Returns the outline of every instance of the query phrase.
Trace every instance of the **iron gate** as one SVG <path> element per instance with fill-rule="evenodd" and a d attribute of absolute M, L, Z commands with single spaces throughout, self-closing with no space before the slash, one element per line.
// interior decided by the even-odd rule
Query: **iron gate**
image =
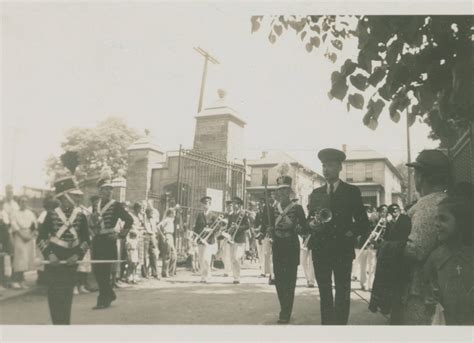
<path fill-rule="evenodd" d="M 164 187 L 164 193 L 167 200 L 161 202 L 169 206 L 179 205 L 175 224 L 179 224 L 180 230 L 176 230 L 175 241 L 179 259 L 186 258 L 189 246 L 186 237 L 188 237 L 188 231 L 193 229 L 194 223 L 197 215 L 201 209 L 200 200 L 203 196 L 211 195 L 213 199 L 212 210 L 221 214 L 225 208 L 225 201 L 237 196 L 241 198 L 245 201 L 245 172 L 246 168 L 245 164 L 232 163 L 214 156 L 195 150 L 180 149 L 178 153 L 178 164 L 177 181 Z"/>

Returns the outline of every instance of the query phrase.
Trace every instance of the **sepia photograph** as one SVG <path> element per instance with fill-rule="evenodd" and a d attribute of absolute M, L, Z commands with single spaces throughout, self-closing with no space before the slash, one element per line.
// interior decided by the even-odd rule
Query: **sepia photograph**
<path fill-rule="evenodd" d="M 328 333 L 350 328 L 399 328 L 389 336 L 414 326 L 428 331 L 455 326 L 471 340 L 474 321 L 474 251 L 473 246 L 474 122 L 474 19 L 469 2 L 444 3 L 444 12 L 436 4 L 405 14 L 392 3 L 294 2 L 210 1 L 100 1 L 1 1 L 0 331 L 63 326 L 85 335 L 83 324 L 107 330 L 145 325 L 158 331 L 170 327 L 185 340 L 196 340 L 179 328 L 202 326 L 206 340 L 217 340 L 212 331 L 228 327 L 260 341 L 258 327 L 295 333 L 333 327 Z M 239 340 L 239 336 L 225 335 L 222 341 Z M 410 11 L 410 2 L 404 2 L 404 10 Z"/>

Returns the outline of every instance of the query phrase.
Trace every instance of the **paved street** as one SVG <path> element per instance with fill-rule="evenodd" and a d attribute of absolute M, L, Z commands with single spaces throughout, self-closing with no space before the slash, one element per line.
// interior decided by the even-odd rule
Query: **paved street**
<path fill-rule="evenodd" d="M 240 285 L 233 285 L 231 277 L 223 277 L 223 271 L 217 270 L 210 284 L 199 284 L 199 277 L 184 269 L 178 269 L 178 276 L 167 280 L 148 280 L 134 286 L 117 290 L 118 299 L 108 310 L 92 311 L 91 309 L 95 304 L 97 293 L 77 295 L 74 299 L 72 317 L 72 324 L 222 324 L 226 325 L 239 324 L 251 325 L 256 324 L 275 324 L 279 309 L 275 288 L 267 284 L 267 278 L 258 278 L 259 272 L 255 264 L 245 264 Z M 44 289 L 38 289 L 31 293 L 0 301 L 0 324 L 51 324 Z M 301 325 L 320 325 L 318 288 L 307 288 L 300 266 L 292 324 Z M 386 325 L 386 319 L 379 314 L 374 314 L 368 311 L 367 304 L 352 292 L 350 325 Z M 369 299 L 369 293 L 358 291 L 364 297 Z"/>

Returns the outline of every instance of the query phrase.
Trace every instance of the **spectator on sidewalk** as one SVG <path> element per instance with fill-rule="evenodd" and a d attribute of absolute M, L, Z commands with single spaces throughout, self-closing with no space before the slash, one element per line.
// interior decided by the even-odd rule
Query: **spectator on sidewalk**
<path fill-rule="evenodd" d="M 165 218 L 159 223 L 158 229 L 164 236 L 164 251 L 162 251 L 162 276 L 165 277 L 176 276 L 176 268 L 177 256 L 175 247 L 174 243 L 175 221 L 175 213 L 176 213 L 174 209 L 169 209 L 166 211 Z"/>
<path fill-rule="evenodd" d="M 19 210 L 13 212 L 11 222 L 11 227 L 13 247 L 14 256 L 13 261 L 12 289 L 24 289 L 28 288 L 26 285 L 24 275 L 25 272 L 35 270 L 35 263 L 36 247 L 35 240 L 37 233 L 37 224 L 36 217 L 32 211 L 27 208 L 27 196 L 22 196 L 19 200 Z"/>
<path fill-rule="evenodd" d="M 142 274 L 147 279 L 151 270 L 151 276 L 156 279 L 159 279 L 158 272 L 158 261 L 159 251 L 157 237 L 157 228 L 155 220 L 153 216 L 153 209 L 149 208 L 145 209 L 144 226 L 145 227 L 144 234 L 144 248 L 145 256 Z"/>
<path fill-rule="evenodd" d="M 436 225 L 438 242 L 441 244 L 430 254 L 424 267 L 424 284 L 427 288 L 425 301 L 428 313 L 435 315 L 438 310 L 442 316 L 442 321 L 436 321 L 438 316 L 433 317 L 431 325 L 474 325 L 474 297 L 473 293 L 474 285 L 474 252 L 472 248 L 474 223 L 472 214 L 473 192 L 472 185 L 464 183 L 462 192 L 455 192 L 440 202 Z"/>
<path fill-rule="evenodd" d="M 8 224 L 10 225 L 12 220 L 12 216 L 14 212 L 19 210 L 19 206 L 17 202 L 15 200 L 13 192 L 13 187 L 10 185 L 6 185 L 5 189 L 4 210 L 8 219 Z"/>
<path fill-rule="evenodd" d="M 138 282 L 142 279 L 140 279 L 142 272 L 143 266 L 145 258 L 144 243 L 144 219 L 142 209 L 142 202 L 135 202 L 133 205 L 131 215 L 133 219 L 133 223 L 132 228 L 137 234 L 137 252 L 139 261 L 137 267 L 137 276 L 133 279 Z M 129 278 L 129 275 L 126 276 Z"/>
<path fill-rule="evenodd" d="M 415 187 L 420 196 L 418 202 L 409 210 L 408 214 L 411 219 L 412 227 L 404 252 L 405 259 L 410 267 L 410 276 L 408 289 L 405 293 L 402 320 L 404 325 L 430 325 L 431 317 L 426 311 L 422 284 L 423 270 L 427 258 L 437 245 L 437 228 L 438 205 L 446 196 L 446 192 L 449 182 L 449 161 L 447 156 L 439 150 L 424 150 L 418 156 L 415 162 L 406 165 L 414 168 Z"/>
<path fill-rule="evenodd" d="M 3 207 L 4 203 L 4 199 L 0 199 L 0 290 L 9 287 L 9 282 L 11 271 L 11 262 L 10 264 L 10 268 L 5 268 L 5 267 L 11 259 L 12 249 L 12 245 L 9 232 L 9 222 L 8 217 Z M 8 271 L 5 269 L 10 269 Z"/>
<path fill-rule="evenodd" d="M 127 283 L 137 284 L 137 269 L 139 264 L 138 245 L 139 244 L 138 239 L 138 234 L 133 228 L 129 233 L 127 237 L 126 243 L 127 257 Z"/>

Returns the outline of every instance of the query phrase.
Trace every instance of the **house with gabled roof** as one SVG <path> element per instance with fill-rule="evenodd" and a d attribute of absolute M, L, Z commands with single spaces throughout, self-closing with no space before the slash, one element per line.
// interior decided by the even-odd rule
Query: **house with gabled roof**
<path fill-rule="evenodd" d="M 358 149 L 354 150 L 346 150 L 346 159 L 343 163 L 343 168 L 340 175 L 341 180 L 357 186 L 361 191 L 364 204 L 368 205 L 377 206 L 384 204 L 388 205 L 396 203 L 403 207 L 402 186 L 403 178 L 399 171 L 387 157 L 374 150 L 368 149 Z"/>

